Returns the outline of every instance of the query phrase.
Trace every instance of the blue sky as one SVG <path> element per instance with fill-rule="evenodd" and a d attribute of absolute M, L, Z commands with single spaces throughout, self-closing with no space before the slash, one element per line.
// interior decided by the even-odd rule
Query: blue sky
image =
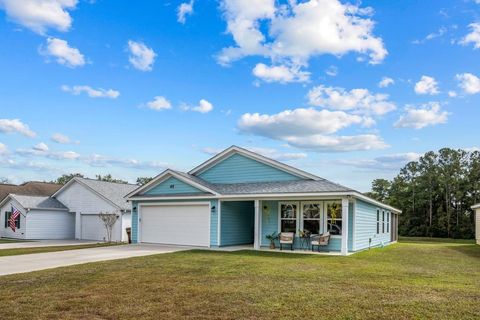
<path fill-rule="evenodd" d="M 0 0 L 0 176 L 17 183 L 29 180 L 51 180 L 64 173 L 80 172 L 88 176 L 107 173 L 134 182 L 138 176 L 153 176 L 168 167 L 187 171 L 220 150 L 234 144 L 245 147 L 321 176 L 363 191 L 368 191 L 373 178 L 392 178 L 401 166 L 425 152 L 445 147 L 474 149 L 478 147 L 480 87 L 480 0 L 440 1 L 362 1 L 314 0 L 304 1 L 240 0 L 152 1 Z"/>

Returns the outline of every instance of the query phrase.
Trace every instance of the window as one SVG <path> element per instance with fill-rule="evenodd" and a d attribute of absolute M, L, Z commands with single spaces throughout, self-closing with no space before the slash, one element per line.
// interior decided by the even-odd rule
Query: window
<path fill-rule="evenodd" d="M 9 228 L 9 220 L 11 216 L 12 212 L 7 211 L 6 210 L 4 218 L 5 216 L 4 226 L 5 228 Z M 20 216 L 22 215 L 19 215 L 15 221 L 15 225 L 18 230 L 20 227 Z"/>
<path fill-rule="evenodd" d="M 331 235 L 341 235 L 342 233 L 342 206 L 340 202 L 331 202 L 326 204 L 327 218 L 327 227 L 328 233 L 329 231 Z"/>
<path fill-rule="evenodd" d="M 303 230 L 311 233 L 312 234 L 320 234 L 321 216 L 321 203 L 302 203 Z"/>
<path fill-rule="evenodd" d="M 387 233 L 391 232 L 390 231 L 390 212 L 387 212 Z"/>
<path fill-rule="evenodd" d="M 380 232 L 380 210 L 377 209 L 377 214 L 376 218 L 377 222 L 377 228 L 376 233 L 379 234 Z"/>
<path fill-rule="evenodd" d="M 293 203 L 280 203 L 280 231 L 283 232 L 293 232 L 295 233 L 297 229 L 297 204 Z"/>
<path fill-rule="evenodd" d="M 382 211 L 382 233 L 385 233 L 385 211 Z"/>

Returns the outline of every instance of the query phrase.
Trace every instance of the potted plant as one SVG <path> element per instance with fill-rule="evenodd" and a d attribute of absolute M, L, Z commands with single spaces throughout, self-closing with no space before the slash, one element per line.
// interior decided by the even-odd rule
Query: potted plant
<path fill-rule="evenodd" d="M 279 234 L 276 232 L 274 232 L 271 234 L 266 235 L 266 239 L 270 240 L 270 249 L 275 249 L 275 239 L 276 241 L 279 237 Z"/>

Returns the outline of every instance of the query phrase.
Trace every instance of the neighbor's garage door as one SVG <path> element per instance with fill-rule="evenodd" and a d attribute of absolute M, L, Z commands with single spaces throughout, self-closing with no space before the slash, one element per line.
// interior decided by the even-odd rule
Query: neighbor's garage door
<path fill-rule="evenodd" d="M 143 206 L 141 206 L 141 230 L 140 234 L 141 242 L 181 245 L 204 246 L 209 246 L 210 242 L 210 219 L 209 204 L 201 205 L 197 204 L 191 205 L 180 205 Z"/>
<path fill-rule="evenodd" d="M 94 214 L 81 214 L 81 239 L 86 240 L 97 240 L 102 241 L 107 240 L 106 230 L 103 224 L 98 215 Z"/>

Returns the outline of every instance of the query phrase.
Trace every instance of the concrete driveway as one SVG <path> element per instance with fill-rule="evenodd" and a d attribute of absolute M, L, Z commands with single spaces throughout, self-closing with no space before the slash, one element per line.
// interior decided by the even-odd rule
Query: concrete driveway
<path fill-rule="evenodd" d="M 181 251 L 192 249 L 188 247 L 182 247 L 162 245 L 153 245 L 143 244 L 141 245 L 123 245 L 115 246 L 73 250 L 45 253 L 30 254 L 13 256 L 0 257 L 0 276 L 5 275 L 35 271 L 60 267 L 80 264 L 92 262 L 120 259 Z"/>

